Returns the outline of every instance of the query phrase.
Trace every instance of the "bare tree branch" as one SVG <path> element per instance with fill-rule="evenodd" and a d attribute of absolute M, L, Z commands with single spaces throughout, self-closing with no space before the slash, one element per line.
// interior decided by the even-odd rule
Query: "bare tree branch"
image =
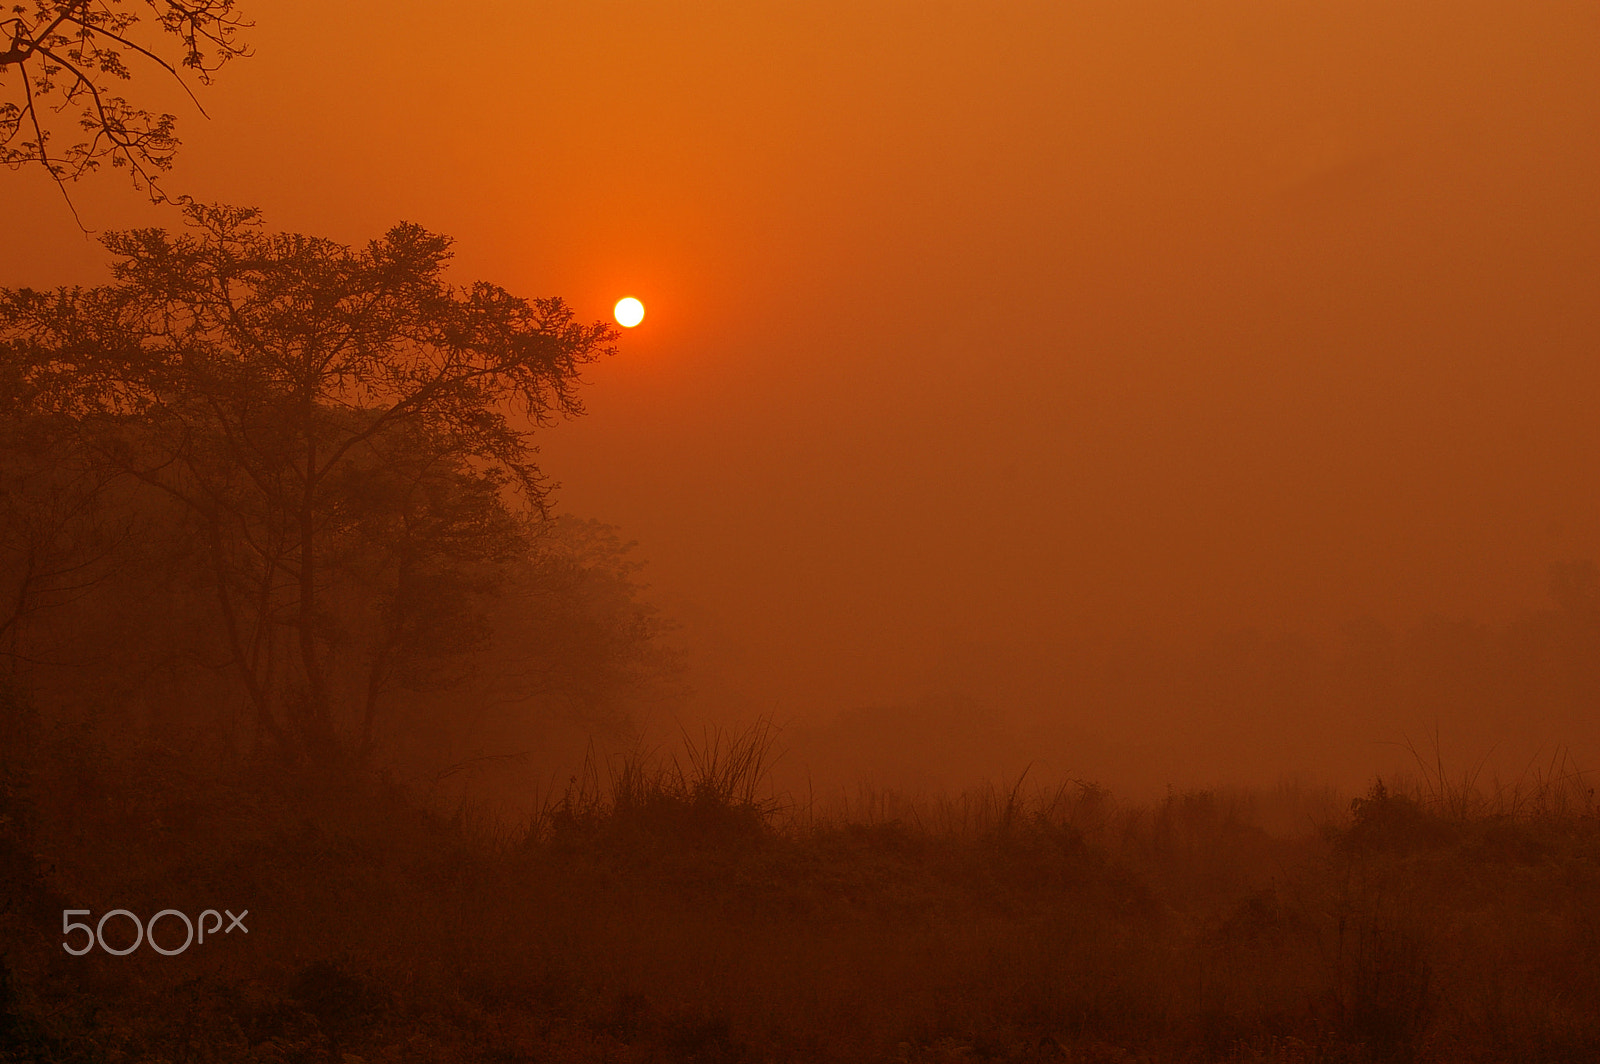
<path fill-rule="evenodd" d="M 36 165 L 46 170 L 72 206 L 65 186 L 109 160 L 115 167 L 128 167 L 136 185 L 158 202 L 168 199 L 158 183 L 159 174 L 169 169 L 178 146 L 174 116 L 135 105 L 108 91 L 112 82 L 133 80 L 136 72 L 123 62 L 124 52 L 178 82 L 203 116 L 206 112 L 182 73 L 189 70 L 204 84 L 229 60 L 250 54 L 236 34 L 251 25 L 235 13 L 235 0 L 35 0 L 30 4 L 16 3 L 0 23 L 0 95 L 0 163 L 15 169 Z M 63 131 L 44 121 L 43 113 L 62 114 L 82 101 L 75 123 L 87 136 L 58 153 L 51 150 L 51 140 Z"/>

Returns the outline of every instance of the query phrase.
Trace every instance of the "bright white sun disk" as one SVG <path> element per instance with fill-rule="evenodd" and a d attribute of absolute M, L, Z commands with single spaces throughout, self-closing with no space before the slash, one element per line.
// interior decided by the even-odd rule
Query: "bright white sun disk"
<path fill-rule="evenodd" d="M 624 327 L 631 328 L 636 326 L 642 321 L 644 314 L 644 308 L 642 303 L 634 297 L 625 297 L 616 303 L 614 310 L 615 319 Z"/>

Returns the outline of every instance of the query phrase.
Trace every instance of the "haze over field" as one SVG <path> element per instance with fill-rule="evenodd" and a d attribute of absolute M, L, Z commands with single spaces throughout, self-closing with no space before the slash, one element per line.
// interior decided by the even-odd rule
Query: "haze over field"
<path fill-rule="evenodd" d="M 185 145 L 166 186 L 199 199 L 260 206 L 270 227 L 362 243 L 403 218 L 456 238 L 454 278 L 490 278 L 523 295 L 563 295 L 587 321 L 632 293 L 650 309 L 615 357 L 588 371 L 587 415 L 541 437 L 559 511 L 612 522 L 629 538 L 686 654 L 694 698 L 670 709 L 689 721 L 767 715 L 792 724 L 801 768 L 820 773 L 916 772 L 862 754 L 917 733 L 899 756 L 925 774 L 1016 772 L 1032 758 L 1063 772 L 1145 785 L 1302 771 L 1358 784 L 1401 736 L 1438 727 L 1448 750 L 1469 761 L 1496 747 L 1513 773 L 1540 747 L 1600 756 L 1593 656 L 1552 657 L 1550 627 L 1550 564 L 1600 557 L 1600 198 L 1600 9 L 1589 3 L 594 3 L 383 4 L 286 2 L 253 6 L 252 58 L 232 65 L 203 96 L 210 123 L 165 84 Z M 0 287 L 104 282 L 105 250 L 75 234 L 58 192 L 40 172 L 7 175 Z M 177 223 L 109 173 L 70 189 L 85 224 L 95 231 Z M 1400 661 L 1405 678 L 1382 696 L 1350 693 L 1363 660 Z"/>
<path fill-rule="evenodd" d="M 0 1063 L 531 1061 L 592 1064 L 1592 1064 L 1600 1056 L 1600 7 L 1591 0 L 492 0 L 474 5 L 364 0 L 31 0 L 0 12 Z"/>

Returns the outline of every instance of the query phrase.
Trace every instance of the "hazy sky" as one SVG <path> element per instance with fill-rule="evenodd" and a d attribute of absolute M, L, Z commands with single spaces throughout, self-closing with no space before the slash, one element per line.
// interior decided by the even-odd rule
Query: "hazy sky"
<path fill-rule="evenodd" d="M 1401 624 L 1429 612 L 1497 618 L 1540 604 L 1550 560 L 1600 554 L 1600 5 L 1583 2 L 881 2 L 356 2 L 246 2 L 255 52 L 201 93 L 210 122 L 172 95 L 185 145 L 169 189 L 264 208 L 269 225 L 358 242 L 405 218 L 456 237 L 460 278 L 486 277 L 525 295 L 562 295 L 592 319 L 629 293 L 649 308 L 617 358 L 592 372 L 588 417 L 549 434 L 543 449 L 564 509 L 616 523 L 640 543 L 652 584 L 683 622 L 706 690 L 790 714 L 900 697 L 987 644 L 1020 647 L 1007 661 L 1046 661 L 1061 646 L 1135 628 L 1185 639 L 1250 624 L 1327 634 L 1358 615 Z M 0 285 L 97 282 L 104 264 L 39 173 L 0 174 L 6 204 Z M 110 170 L 72 192 L 90 228 L 169 223 Z"/>

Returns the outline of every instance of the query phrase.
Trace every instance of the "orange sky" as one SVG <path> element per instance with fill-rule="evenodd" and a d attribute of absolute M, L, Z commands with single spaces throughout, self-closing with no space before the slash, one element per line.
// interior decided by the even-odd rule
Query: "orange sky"
<path fill-rule="evenodd" d="M 1250 624 L 1328 634 L 1358 615 L 1402 624 L 1430 612 L 1497 619 L 1540 604 L 1551 559 L 1600 555 L 1600 8 L 1592 3 L 1192 2 L 605 2 L 444 4 L 288 1 L 248 4 L 255 52 L 201 93 L 209 123 L 175 97 L 185 144 L 170 189 L 264 208 L 270 225 L 357 241 L 405 218 L 456 237 L 459 269 L 529 295 L 560 294 L 593 318 L 624 293 L 642 297 L 650 315 L 592 380 L 587 418 L 550 433 L 543 448 L 564 509 L 614 522 L 639 541 L 657 591 L 684 622 L 705 696 L 794 716 L 909 696 L 961 647 L 1011 645 L 1007 660 L 1047 661 L 1061 645 L 1136 628 L 1187 639 Z M 2 175 L 7 207 L 0 285 L 99 281 L 104 263 L 38 174 Z M 85 222 L 98 230 L 162 220 L 112 171 L 73 189 Z"/>

